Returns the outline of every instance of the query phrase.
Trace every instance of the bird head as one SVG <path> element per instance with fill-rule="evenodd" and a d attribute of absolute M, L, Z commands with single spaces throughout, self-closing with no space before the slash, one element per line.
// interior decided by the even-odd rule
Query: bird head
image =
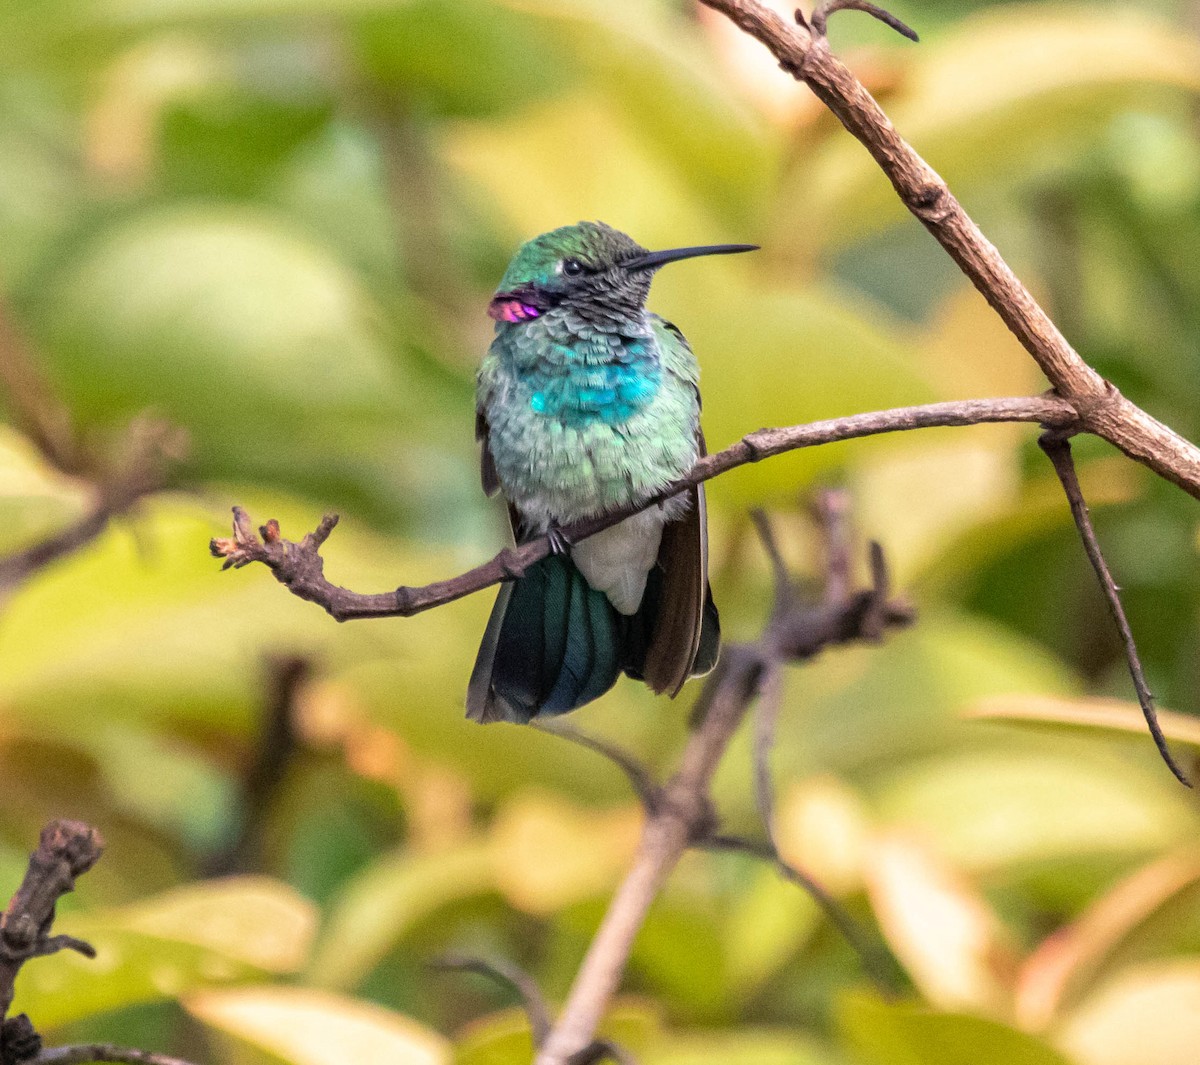
<path fill-rule="evenodd" d="M 560 305 L 569 304 L 584 312 L 589 307 L 601 307 L 610 313 L 635 314 L 643 309 L 655 270 L 670 262 L 701 255 L 726 254 L 756 250 L 756 245 L 722 245 L 680 248 L 652 253 L 625 234 L 601 222 L 582 222 L 545 233 L 525 243 L 513 258 L 487 311 L 497 321 L 515 323 L 533 319 Z"/>

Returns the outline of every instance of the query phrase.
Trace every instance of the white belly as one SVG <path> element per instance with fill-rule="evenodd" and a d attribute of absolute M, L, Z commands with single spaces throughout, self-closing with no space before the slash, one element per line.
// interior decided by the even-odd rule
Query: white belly
<path fill-rule="evenodd" d="M 657 559 L 664 524 L 668 516 L 659 506 L 653 506 L 573 546 L 572 559 L 592 588 L 605 592 L 615 609 L 626 616 L 636 613 L 641 603 L 649 571 Z"/>

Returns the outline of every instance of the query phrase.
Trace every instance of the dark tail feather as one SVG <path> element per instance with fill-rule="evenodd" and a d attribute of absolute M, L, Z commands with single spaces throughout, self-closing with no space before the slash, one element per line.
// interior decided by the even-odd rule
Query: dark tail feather
<path fill-rule="evenodd" d="M 719 657 L 721 637 L 719 615 L 711 594 L 711 589 L 706 587 L 706 595 L 702 618 L 701 632 L 696 655 L 690 673 L 692 677 L 704 676 L 715 668 Z"/>
<path fill-rule="evenodd" d="M 647 661 L 656 642 L 655 636 L 660 624 L 672 624 L 671 619 L 659 617 L 664 607 L 663 587 L 664 573 L 661 566 L 656 566 L 649 575 L 645 596 L 637 614 L 618 620 L 624 624 L 622 636 L 622 669 L 631 678 L 649 682 Z M 715 666 L 719 656 L 721 641 L 720 619 L 711 592 L 706 586 L 695 655 L 683 667 L 686 671 L 685 677 L 700 677 L 710 672 Z"/>
<path fill-rule="evenodd" d="M 613 686 L 620 671 L 617 615 L 604 594 L 592 589 L 567 556 L 549 556 L 530 567 L 523 577 L 501 589 L 488 624 L 468 689 L 467 716 L 482 723 L 503 720 L 525 723 L 536 716 L 563 714 L 596 698 Z"/>
<path fill-rule="evenodd" d="M 656 692 L 676 696 L 688 678 L 708 673 L 716 663 L 720 641 L 719 620 L 708 583 L 705 499 L 702 486 L 690 490 L 690 506 L 683 516 L 665 526 L 657 562 L 649 574 L 646 591 L 637 614 L 627 622 L 624 667 L 628 674 L 643 680 Z"/>

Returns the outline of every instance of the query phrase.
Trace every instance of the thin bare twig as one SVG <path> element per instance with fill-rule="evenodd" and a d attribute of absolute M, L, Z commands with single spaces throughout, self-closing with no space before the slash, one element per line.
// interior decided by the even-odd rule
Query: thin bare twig
<path fill-rule="evenodd" d="M 57 470 L 70 475 L 85 475 L 88 471 L 88 459 L 79 439 L 69 410 L 60 400 L 41 371 L 26 339 L 14 321 L 8 305 L 0 299 L 0 383 L 8 397 L 8 406 L 18 427 Z"/>
<path fill-rule="evenodd" d="M 811 29 L 816 36 L 824 38 L 827 34 L 827 19 L 838 11 L 854 10 L 866 13 L 887 25 L 901 35 L 914 42 L 919 42 L 919 35 L 896 16 L 867 0 L 829 0 L 816 8 L 811 17 Z M 796 10 L 795 16 L 798 23 L 802 26 L 806 25 L 802 11 Z"/>
<path fill-rule="evenodd" d="M 530 1026 L 532 1039 L 535 1049 L 543 1044 L 551 1028 L 551 1011 L 535 980 L 519 966 L 502 959 L 485 959 L 455 953 L 444 955 L 430 962 L 431 967 L 452 972 L 469 972 L 484 976 L 493 981 L 515 990 L 519 995 Z"/>
<path fill-rule="evenodd" d="M 570 1058 L 565 1065 L 594 1065 L 606 1059 L 614 1061 L 619 1065 L 636 1065 L 636 1061 L 630 1053 L 619 1045 L 607 1040 L 596 1040 L 591 1045 Z"/>
<path fill-rule="evenodd" d="M 1052 431 L 1039 436 L 1039 445 L 1050 460 L 1065 492 L 1076 527 L 1120 635 L 1129 670 L 1145 720 L 1162 759 L 1180 783 L 1190 788 L 1192 784 L 1174 758 L 1160 725 L 1132 631 L 1119 594 L 1119 590 L 1105 559 L 1093 526 L 1077 475 L 1068 436 Z"/>
<path fill-rule="evenodd" d="M 647 769 L 629 752 L 610 742 L 590 735 L 565 722 L 555 720 L 554 724 L 542 723 L 535 719 L 530 724 L 540 731 L 578 745 L 599 754 L 614 764 L 626 777 L 642 805 L 648 813 L 652 813 L 661 799 L 662 789 Z"/>
<path fill-rule="evenodd" d="M 851 539 L 849 531 L 849 516 L 851 505 L 849 493 L 843 488 L 831 488 L 818 492 L 811 507 L 812 514 L 821 532 L 824 551 L 824 593 L 823 598 L 826 603 L 842 603 L 848 598 L 852 584 Z"/>
<path fill-rule="evenodd" d="M 774 533 L 765 514 L 755 516 L 759 534 L 775 575 L 776 590 L 773 614 L 759 645 L 764 658 L 755 723 L 753 751 L 753 774 L 756 802 L 767 839 L 762 845 L 737 837 L 715 836 L 712 845 L 744 851 L 774 864 L 781 875 L 807 892 L 858 954 L 865 970 L 883 994 L 893 995 L 897 988 L 893 960 L 868 939 L 861 928 L 813 876 L 785 860 L 779 848 L 770 760 L 784 697 L 784 666 L 786 650 L 779 643 L 777 631 L 787 631 L 789 615 L 804 610 L 795 597 L 794 585 L 784 566 Z M 878 620 L 872 608 L 863 610 L 851 584 L 849 500 L 843 489 L 828 489 L 819 493 L 812 508 L 822 531 L 825 570 L 822 606 L 848 611 L 859 621 L 862 639 L 874 640 L 883 635 L 881 625 L 907 623 L 903 605 L 889 603 L 890 586 L 884 569 L 882 581 L 877 567 L 871 567 L 876 581 L 870 590 L 878 606 Z M 888 609 L 897 612 L 888 622 Z"/>
<path fill-rule="evenodd" d="M 225 559 L 223 568 L 240 568 L 256 561 L 265 564 L 294 595 L 317 604 L 339 621 L 376 617 L 413 616 L 519 575 L 551 551 L 545 535 L 499 553 L 492 560 L 459 576 L 420 587 L 403 586 L 389 593 L 363 594 L 333 584 L 326 579 L 320 548 L 337 524 L 337 515 L 326 515 L 316 530 L 297 542 L 282 539 L 277 522 L 270 521 L 256 532 L 249 516 L 240 508 L 234 508 L 233 536 L 213 539 L 209 547 L 214 556 Z M 723 451 L 702 458 L 690 473 L 638 507 L 620 509 L 562 531 L 574 542 L 614 525 L 637 510 L 745 464 L 798 449 L 879 434 L 932 427 L 961 426 L 1001 422 L 1031 422 L 1051 428 L 1074 428 L 1078 421 L 1070 406 L 1052 395 L 1031 397 L 958 401 L 861 414 L 785 428 L 756 430 Z"/>
<path fill-rule="evenodd" d="M 74 889 L 76 879 L 91 868 L 103 853 L 103 840 L 97 830 L 79 821 L 56 820 L 43 827 L 37 849 L 31 856 L 24 879 L 0 919 L 0 1037 L 0 1065 L 83 1065 L 88 1062 L 123 1062 L 132 1065 L 191 1065 L 182 1059 L 143 1050 L 101 1043 L 44 1048 L 31 1020 L 24 1013 L 14 1017 L 6 1016 L 13 1000 L 15 979 L 26 961 L 69 948 L 91 958 L 96 954 L 89 944 L 68 935 L 51 935 L 57 900 Z"/>
<path fill-rule="evenodd" d="M 765 841 L 718 833 L 706 840 L 704 846 L 710 849 L 745 854 L 774 866 L 779 875 L 799 888 L 814 900 L 822 912 L 859 958 L 865 972 L 881 995 L 887 998 L 895 996 L 901 988 L 900 970 L 897 963 L 881 942 L 868 936 L 864 929 L 828 891 L 821 883 L 803 869 L 785 860 L 773 845 Z"/>

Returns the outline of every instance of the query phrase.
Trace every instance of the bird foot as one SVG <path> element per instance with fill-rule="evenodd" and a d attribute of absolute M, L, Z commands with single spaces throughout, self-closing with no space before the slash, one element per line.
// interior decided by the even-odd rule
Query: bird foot
<path fill-rule="evenodd" d="M 551 555 L 569 555 L 573 542 L 557 524 L 551 524 L 546 533 Z"/>

